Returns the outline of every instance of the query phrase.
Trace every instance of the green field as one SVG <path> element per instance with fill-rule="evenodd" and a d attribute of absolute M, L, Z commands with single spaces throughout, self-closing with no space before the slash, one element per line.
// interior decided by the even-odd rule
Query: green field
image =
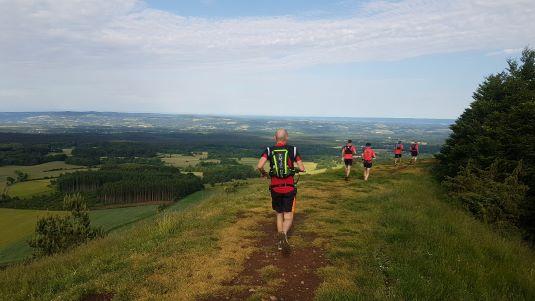
<path fill-rule="evenodd" d="M 62 161 L 55 161 L 53 162 L 49 162 L 37 165 L 27 166 L 0 166 L 0 179 L 5 181 L 5 177 L 10 176 L 15 177 L 15 171 L 18 170 L 29 174 L 29 179 L 39 179 L 47 177 L 56 177 L 65 172 L 69 170 L 85 168 L 84 166 L 73 165 L 67 164 Z"/>
<path fill-rule="evenodd" d="M 29 175 L 29 180 L 38 179 L 48 178 L 52 178 L 57 177 L 63 173 L 70 172 L 85 168 L 84 166 L 80 166 L 67 164 L 62 161 L 56 161 L 52 162 L 49 162 L 37 165 L 27 166 L 0 166 L 0 191 L 2 191 L 5 187 L 7 177 L 16 177 L 15 171 L 19 170 Z"/>
<path fill-rule="evenodd" d="M 195 166 L 201 162 L 202 159 L 205 162 L 210 162 L 219 163 L 219 160 L 213 160 L 207 159 L 209 153 L 198 154 L 193 156 L 189 155 L 175 154 L 167 154 L 159 156 L 162 161 L 169 165 L 179 168 L 183 168 L 191 166 L 191 167 Z"/>
<path fill-rule="evenodd" d="M 0 264 L 8 262 L 18 261 L 31 255 L 31 250 L 27 243 L 34 231 L 36 222 L 39 217 L 45 216 L 51 214 L 68 214 L 65 212 L 50 212 L 42 210 L 34 210 L 8 209 L 0 208 Z M 101 227 L 106 231 L 110 231 L 154 215 L 157 211 L 157 205 L 149 205 L 146 206 L 118 208 L 90 211 L 90 217 L 93 225 Z"/>
<path fill-rule="evenodd" d="M 17 183 L 9 186 L 7 190 L 7 194 L 12 197 L 28 198 L 36 195 L 40 195 L 48 193 L 52 191 L 52 188 L 48 185 L 50 185 L 50 179 L 45 179 L 43 180 L 34 180 Z"/>
<path fill-rule="evenodd" d="M 209 297 L 220 299 L 248 296 L 253 300 L 269 299 L 273 295 L 282 297 L 294 286 L 311 281 L 308 277 L 289 284 L 289 277 L 299 277 L 308 269 L 319 278 L 319 283 L 312 289 L 317 300 L 535 300 L 535 252 L 514 236 L 506 238 L 496 233 L 491 227 L 480 222 L 450 201 L 430 174 L 428 164 L 420 164 L 416 167 L 405 166 L 395 169 L 391 164 L 374 166 L 369 183 L 360 179 L 361 166 L 354 167 L 356 173 L 349 182 L 344 181 L 343 170 L 339 169 L 316 175 L 304 175 L 300 181 L 295 228 L 289 239 L 296 254 L 307 254 L 290 261 L 296 264 L 318 251 L 325 254 L 320 266 L 295 269 L 293 265 L 283 266 L 282 275 L 266 257 L 277 252 L 273 243 L 263 244 L 264 238 L 273 235 L 273 218 L 266 180 L 249 180 L 248 184 L 231 193 L 214 190 L 201 192 L 175 205 L 173 209 L 71 251 L 26 265 L 12 266 L 0 271 L 0 295 L 9 300 L 25 300 L 29 296 L 36 300 L 79 300 L 91 292 L 112 292 L 117 300 L 191 300 Z M 258 281 L 248 282 L 256 270 L 242 274 L 256 264 L 258 269 Z M 255 262 L 255 254 L 260 254 L 260 261 Z"/>

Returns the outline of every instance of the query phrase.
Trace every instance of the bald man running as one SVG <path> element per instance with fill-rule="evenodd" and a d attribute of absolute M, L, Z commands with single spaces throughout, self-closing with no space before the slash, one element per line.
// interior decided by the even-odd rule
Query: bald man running
<path fill-rule="evenodd" d="M 272 200 L 272 207 L 276 214 L 276 221 L 278 233 L 278 249 L 287 254 L 290 250 L 290 246 L 287 239 L 287 234 L 292 225 L 295 206 L 295 199 L 297 192 L 294 181 L 294 165 L 297 165 L 300 172 L 304 172 L 305 170 L 301 157 L 296 147 L 287 144 L 288 136 L 288 132 L 284 129 L 278 129 L 275 134 L 275 145 L 271 147 L 267 147 L 262 154 L 257 166 L 263 177 L 269 175 L 264 169 L 266 162 L 270 161 L 270 170 L 269 174 L 271 178 L 270 188 Z"/>

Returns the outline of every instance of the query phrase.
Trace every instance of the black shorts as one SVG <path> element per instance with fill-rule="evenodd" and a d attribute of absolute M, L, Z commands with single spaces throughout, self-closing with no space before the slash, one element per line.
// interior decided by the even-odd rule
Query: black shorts
<path fill-rule="evenodd" d="M 369 161 L 363 160 L 363 164 L 364 168 L 372 168 L 372 161 Z"/>
<path fill-rule="evenodd" d="M 353 164 L 353 159 L 344 159 L 344 162 L 345 166 L 352 166 Z"/>
<path fill-rule="evenodd" d="M 402 154 L 395 154 L 395 158 L 401 158 L 402 156 Z"/>
<path fill-rule="evenodd" d="M 297 191 L 294 188 L 294 191 L 287 193 L 283 194 L 272 191 L 271 190 L 272 203 L 272 207 L 277 213 L 290 212 L 294 212 L 295 208 L 295 199 Z"/>
<path fill-rule="evenodd" d="M 411 155 L 414 157 L 417 157 L 418 155 L 418 151 L 411 151 Z"/>

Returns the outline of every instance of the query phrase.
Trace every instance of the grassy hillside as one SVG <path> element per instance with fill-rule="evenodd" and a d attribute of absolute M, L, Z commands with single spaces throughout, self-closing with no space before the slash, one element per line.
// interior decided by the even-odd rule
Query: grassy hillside
<path fill-rule="evenodd" d="M 32 251 L 27 242 L 34 232 L 37 218 L 51 214 L 67 214 L 66 212 L 56 211 L 10 209 L 0 208 L 0 265 L 21 260 L 31 256 Z M 142 206 L 96 210 L 90 212 L 90 218 L 93 225 L 101 227 L 106 231 L 110 231 L 146 218 L 155 214 L 157 210 L 157 205 Z"/>
<path fill-rule="evenodd" d="M 503 238 L 449 202 L 438 185 L 430 176 L 425 166 L 413 167 L 378 166 L 372 173 L 370 182 L 365 183 L 355 177 L 349 183 L 344 181 L 341 170 L 303 177 L 300 183 L 295 229 L 290 238 L 294 248 L 290 257 L 281 257 L 274 248 L 273 239 L 274 229 L 269 197 L 264 180 L 253 180 L 233 193 L 224 193 L 222 187 L 198 193 L 164 213 L 64 254 L 48 258 L 26 265 L 13 266 L 0 271 L 0 297 L 9 300 L 76 300 L 88 296 L 112 296 L 116 299 L 191 300 L 250 299 L 257 300 L 274 296 L 288 300 L 298 296 L 304 300 L 313 296 L 318 300 L 418 299 L 457 299 L 535 300 L 535 253 L 516 238 Z"/>

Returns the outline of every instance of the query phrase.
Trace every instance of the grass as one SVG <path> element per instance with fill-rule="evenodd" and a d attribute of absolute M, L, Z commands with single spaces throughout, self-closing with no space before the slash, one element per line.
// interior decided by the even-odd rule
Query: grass
<path fill-rule="evenodd" d="M 516 237 L 504 238 L 460 209 L 450 204 L 440 187 L 430 176 L 426 167 L 421 163 L 418 167 L 394 168 L 390 165 L 379 165 L 374 168 L 369 183 L 354 179 L 362 172 L 358 166 L 350 183 L 344 182 L 342 169 L 315 175 L 305 175 L 300 182 L 297 211 L 300 217 L 291 240 L 298 244 L 305 233 L 312 233 L 312 244 L 325 250 L 329 264 L 317 271 L 324 280 L 316 292 L 316 300 L 418 299 L 423 300 L 448 299 L 533 300 L 535 296 L 535 254 Z M 91 292 L 113 292 L 116 299 L 189 300 L 217 293 L 242 270 L 246 259 L 256 248 L 254 243 L 259 235 L 255 226 L 273 220 L 265 181 L 250 180 L 249 185 L 241 188 L 235 193 L 223 193 L 220 187 L 195 194 L 158 215 L 112 233 L 107 237 L 60 255 L 46 258 L 27 265 L 16 265 L 0 271 L 0 296 L 10 300 L 77 300 Z M 261 269 L 260 274 L 274 285 L 281 283 L 276 270 L 269 266 Z"/>
<path fill-rule="evenodd" d="M 52 212 L 40 210 L 5 209 L 0 208 L 0 264 L 11 262 L 19 261 L 30 256 L 32 251 L 27 242 L 34 232 L 36 223 L 39 217 L 54 214 L 68 214 L 65 212 L 58 211 Z M 133 223 L 140 220 L 154 215 L 157 211 L 157 205 L 150 205 L 146 206 L 118 208 L 90 211 L 90 217 L 91 221 L 94 226 L 102 227 L 106 231 L 111 231 Z"/>
<path fill-rule="evenodd" d="M 81 169 L 86 168 L 83 166 L 73 165 L 67 164 L 62 161 L 55 161 L 36 165 L 28 166 L 20 166 L 16 165 L 4 166 L 0 166 L 0 192 L 4 190 L 6 183 L 7 177 L 11 177 L 16 178 L 15 170 L 19 170 L 29 175 L 29 180 L 58 177 L 60 175 L 64 173 L 71 172 Z"/>
<path fill-rule="evenodd" d="M 174 154 L 170 154 L 160 155 L 161 160 L 167 164 L 176 167 L 180 168 L 184 168 L 190 166 L 195 166 L 199 164 L 203 159 L 205 163 L 206 162 L 211 162 L 218 163 L 218 160 L 207 160 L 208 153 L 204 153 L 198 154 L 192 156 L 190 155 Z"/>
<path fill-rule="evenodd" d="M 50 180 L 46 179 L 44 180 L 34 180 L 16 183 L 8 187 L 7 192 L 8 195 L 13 197 L 28 198 L 37 195 L 47 194 L 53 190 L 50 186 Z"/>

